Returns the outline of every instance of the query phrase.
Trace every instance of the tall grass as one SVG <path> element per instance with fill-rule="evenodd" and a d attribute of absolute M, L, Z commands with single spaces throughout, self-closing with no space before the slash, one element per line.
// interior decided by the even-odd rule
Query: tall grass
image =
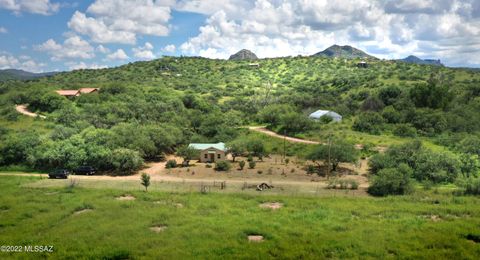
<path fill-rule="evenodd" d="M 54 253 L 0 253 L 0 258 L 38 258 L 51 257 L 56 259 L 75 258 L 107 259 L 140 258 L 168 259 L 273 258 L 321 259 L 326 258 L 423 258 L 479 259 L 480 249 L 478 244 L 466 238 L 476 235 L 480 221 L 480 199 L 476 197 L 457 197 L 425 191 L 409 196 L 378 198 L 365 197 L 353 198 L 340 197 L 264 196 L 212 193 L 201 195 L 199 191 L 182 193 L 153 191 L 146 193 L 140 190 L 127 192 L 136 200 L 120 201 L 114 198 L 125 194 L 125 190 L 107 189 L 89 189 L 78 187 L 69 191 L 64 188 L 26 188 L 27 183 L 38 180 L 34 177 L 0 176 L 0 245 L 54 245 Z M 260 208 L 259 204 L 266 202 L 279 202 L 283 204 L 282 208 L 275 210 Z M 259 243 L 247 242 L 247 235 L 263 235 L 266 241 Z M 148 228 L 161 224 L 169 227 L 158 234 Z M 83 214 L 73 214 L 80 209 L 91 209 Z"/>

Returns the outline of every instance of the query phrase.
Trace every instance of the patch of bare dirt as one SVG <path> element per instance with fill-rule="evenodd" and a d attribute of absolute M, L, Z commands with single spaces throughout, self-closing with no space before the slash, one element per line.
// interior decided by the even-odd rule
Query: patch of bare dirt
<path fill-rule="evenodd" d="M 86 208 L 88 209 L 84 209 L 74 212 L 73 215 L 79 215 L 93 211 L 93 209 L 92 209 Z"/>
<path fill-rule="evenodd" d="M 268 203 L 263 203 L 258 206 L 262 208 L 266 208 L 270 209 L 275 210 L 279 209 L 283 207 L 283 204 L 279 202 L 266 202 Z"/>
<path fill-rule="evenodd" d="M 424 215 L 423 217 L 426 219 L 428 219 L 434 222 L 437 222 L 442 220 L 442 218 L 440 216 L 436 215 Z"/>
<path fill-rule="evenodd" d="M 165 225 L 155 225 L 157 226 L 153 226 L 149 228 L 152 232 L 159 233 L 165 231 L 168 227 Z"/>
<path fill-rule="evenodd" d="M 172 202 L 162 201 L 155 201 L 152 203 L 160 205 L 167 205 L 172 206 L 178 208 L 182 208 L 185 206 L 181 203 Z"/>
<path fill-rule="evenodd" d="M 47 118 L 46 117 L 42 115 L 39 115 L 35 113 L 31 112 L 27 109 L 27 105 L 16 105 L 15 107 L 16 111 L 24 115 L 31 117 L 37 117 L 37 116 L 43 119 Z"/>
<path fill-rule="evenodd" d="M 123 195 L 115 198 L 117 199 L 115 200 L 127 201 L 131 201 L 137 199 L 133 196 L 131 195 Z"/>
<path fill-rule="evenodd" d="M 248 241 L 251 242 L 262 242 L 264 241 L 264 237 L 260 235 L 249 235 L 248 237 Z"/>
<path fill-rule="evenodd" d="M 260 127 L 257 126 L 253 127 L 249 127 L 250 130 L 266 134 L 267 135 L 272 136 L 278 138 L 284 139 L 290 142 L 298 143 L 311 144 L 321 144 L 320 142 L 316 141 L 302 139 L 286 136 L 278 134 L 274 132 L 263 127 Z"/>

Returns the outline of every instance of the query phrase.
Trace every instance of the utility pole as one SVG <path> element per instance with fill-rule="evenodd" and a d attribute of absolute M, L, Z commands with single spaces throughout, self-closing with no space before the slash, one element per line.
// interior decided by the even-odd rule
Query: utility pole
<path fill-rule="evenodd" d="M 330 172 L 331 158 L 331 134 L 329 134 L 328 141 L 328 156 L 327 173 L 327 178 L 328 180 L 330 176 Z"/>
<path fill-rule="evenodd" d="M 284 135 L 283 150 L 283 162 L 285 162 L 286 156 L 286 129 L 284 129 Z"/>

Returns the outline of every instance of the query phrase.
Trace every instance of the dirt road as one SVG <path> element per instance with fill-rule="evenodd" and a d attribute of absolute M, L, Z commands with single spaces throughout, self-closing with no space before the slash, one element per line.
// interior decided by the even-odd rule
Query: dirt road
<path fill-rule="evenodd" d="M 291 137 L 286 136 L 278 134 L 272 131 L 260 126 L 252 126 L 254 127 L 249 127 L 250 130 L 262 133 L 278 138 L 284 139 L 290 142 L 298 143 L 311 144 L 321 144 L 321 142 L 309 140 L 302 139 Z"/>
<path fill-rule="evenodd" d="M 263 127 L 259 126 L 251 126 L 253 127 L 248 127 L 248 129 L 254 131 L 266 134 L 270 136 L 278 138 L 287 140 L 287 141 L 296 143 L 313 144 L 320 144 L 327 145 L 327 143 L 324 143 L 316 141 L 303 139 L 296 138 L 282 135 L 276 133 Z M 376 146 L 374 149 L 381 153 L 384 153 L 388 148 L 389 147 L 383 146 Z M 363 149 L 363 144 L 355 144 L 355 149 L 359 150 Z"/>
<path fill-rule="evenodd" d="M 264 180 L 260 179 L 253 180 L 251 179 L 230 179 L 221 177 L 214 179 L 203 179 L 183 178 L 161 174 L 153 174 L 151 177 L 151 181 L 158 182 L 164 182 L 187 183 L 197 184 L 207 182 L 211 182 L 215 181 L 220 182 L 224 181 L 231 184 L 241 185 L 246 182 L 253 183 L 270 183 L 271 179 L 265 178 Z M 117 176 L 95 175 L 91 176 L 79 175 L 70 175 L 68 179 L 75 180 L 84 180 L 93 181 L 97 180 L 120 181 L 125 181 L 140 180 L 140 174 L 136 174 L 129 176 Z M 306 186 L 313 186 L 326 187 L 327 181 L 312 182 L 287 180 L 275 180 L 274 183 L 278 185 Z M 11 173 L 0 173 L 0 176 L 35 176 L 44 178 L 48 178 L 47 174 L 12 173 Z M 360 187 L 364 188 L 368 187 L 366 179 L 359 176 L 354 176 L 355 178 L 360 179 Z"/>
<path fill-rule="evenodd" d="M 37 117 L 37 116 L 44 119 L 46 118 L 45 116 L 36 114 L 36 113 L 31 112 L 27 109 L 27 105 L 16 105 L 15 107 L 16 111 L 24 115 L 31 117 Z"/>

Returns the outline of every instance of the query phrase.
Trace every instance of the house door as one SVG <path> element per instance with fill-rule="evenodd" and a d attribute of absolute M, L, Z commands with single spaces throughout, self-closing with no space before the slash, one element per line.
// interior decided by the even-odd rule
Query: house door
<path fill-rule="evenodd" d="M 211 153 L 209 154 L 210 158 L 210 162 L 214 162 L 215 160 L 215 154 L 213 153 Z"/>

